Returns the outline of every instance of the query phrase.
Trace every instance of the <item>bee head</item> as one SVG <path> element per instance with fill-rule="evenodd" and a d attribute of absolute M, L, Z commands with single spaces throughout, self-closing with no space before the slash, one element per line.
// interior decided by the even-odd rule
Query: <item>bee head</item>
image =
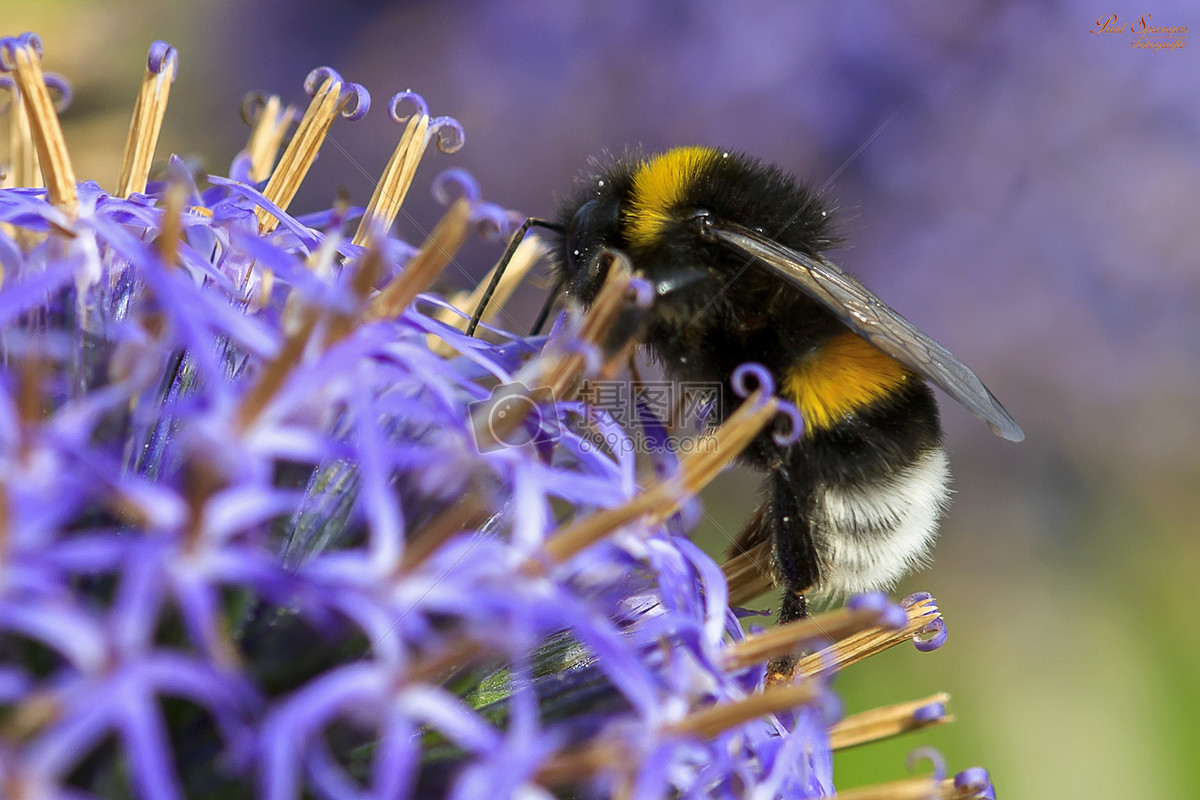
<path fill-rule="evenodd" d="M 620 246 L 620 222 L 621 204 L 617 198 L 601 194 L 580 205 L 571 217 L 564 235 L 562 256 L 566 279 L 565 288 L 568 295 L 590 303 L 604 281 L 604 266 L 608 262 L 601 257 L 605 248 Z"/>
<path fill-rule="evenodd" d="M 699 243 L 693 185 L 706 182 L 705 176 L 723 155 L 712 148 L 686 147 L 648 158 L 632 152 L 601 165 L 581 182 L 577 195 L 560 209 L 558 220 L 563 234 L 559 257 L 560 273 L 567 295 L 589 304 L 605 278 L 605 249 L 618 249 L 629 255 L 636 269 L 653 283 L 660 298 L 680 299 L 683 288 L 699 295 L 703 283 L 712 278 L 712 258 L 698 257 L 694 246 Z"/>

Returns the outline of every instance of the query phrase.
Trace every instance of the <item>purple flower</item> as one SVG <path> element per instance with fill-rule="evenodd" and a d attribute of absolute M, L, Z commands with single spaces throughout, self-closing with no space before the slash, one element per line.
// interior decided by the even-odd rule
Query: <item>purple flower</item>
<path fill-rule="evenodd" d="M 503 226 L 509 215 L 481 201 L 467 176 L 451 176 L 464 190 L 430 243 L 415 247 L 382 235 L 390 221 L 375 206 L 296 218 L 272 188 L 246 182 L 258 154 L 240 154 L 235 179 L 192 175 L 172 157 L 167 180 L 120 199 L 85 181 L 62 194 L 21 188 L 0 190 L 0 349 L 0 698 L 7 722 L 0 744 L 0 782 L 24 797 L 297 797 L 542 796 L 563 788 L 636 797 L 813 797 L 831 795 L 829 688 L 816 674 L 780 691 L 762 690 L 764 656 L 744 656 L 753 645 L 729 608 L 724 574 L 685 534 L 695 513 L 685 460 L 655 446 L 653 469 L 644 473 L 626 429 L 565 395 L 556 369 L 596 372 L 598 350 L 577 313 L 562 318 L 547 341 L 494 331 L 498 344 L 463 335 L 467 315 L 412 282 L 471 227 Z M 917 634 L 938 639 L 941 614 L 923 596 L 904 609 L 878 597 L 861 600 L 845 613 L 885 646 Z M 365 113 L 369 99 L 331 71 L 316 71 L 302 132 L 318 113 Z M 527 413 L 495 424 L 530 435 L 521 444 L 480 438 L 498 385 L 526 387 Z M 572 532 L 628 508 L 659 490 L 665 507 L 621 517 L 584 546 L 562 545 Z M 3 65 L 16 70 L 39 46 L 26 37 L 0 43 Z M 360 212 L 376 221 L 361 245 L 345 241 L 343 225 Z M 665 428 L 643 407 L 644 441 L 661 442 Z M 453 119 L 436 118 L 424 135 L 463 134 Z M 589 445 L 589 425 L 621 445 L 608 452 Z M 927 704 L 912 718 L 935 725 L 945 707 Z M 423 99 L 406 91 L 419 116 L 429 117 Z"/>

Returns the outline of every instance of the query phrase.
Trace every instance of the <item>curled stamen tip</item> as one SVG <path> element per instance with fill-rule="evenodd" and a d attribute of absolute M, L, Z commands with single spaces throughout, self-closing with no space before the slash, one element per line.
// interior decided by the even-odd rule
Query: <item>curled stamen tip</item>
<path fill-rule="evenodd" d="M 410 90 L 405 90 L 392 96 L 388 106 L 388 114 L 396 123 L 403 123 L 407 121 L 411 115 L 399 116 L 398 109 L 401 102 L 408 102 L 415 106 L 421 116 L 429 116 L 429 108 L 427 103 L 421 95 Z"/>
<path fill-rule="evenodd" d="M 429 120 L 428 136 L 436 136 L 436 145 L 440 151 L 447 154 L 457 152 L 465 142 L 465 132 L 459 120 L 449 116 L 440 116 Z M 419 94 L 409 89 L 392 96 L 388 108 L 389 116 L 398 123 L 406 123 L 413 115 L 400 115 L 398 106 L 404 102 L 412 103 L 420 116 L 430 117 L 428 102 Z"/>
<path fill-rule="evenodd" d="M 350 82 L 344 84 L 339 95 L 339 104 L 343 118 L 353 121 L 361 119 L 368 113 L 371 103 L 369 91 L 361 84 Z"/>
<path fill-rule="evenodd" d="M 921 652 L 929 652 L 937 649 L 943 645 L 949 636 L 944 622 L 940 617 L 928 623 L 917 632 L 913 639 L 914 647 Z"/>
<path fill-rule="evenodd" d="M 932 608 L 927 610 L 926 613 L 931 614 L 937 613 L 936 603 L 932 595 L 928 592 L 921 591 L 921 592 L 912 593 L 901 600 L 900 605 L 906 609 L 910 609 L 916 606 L 927 602 L 931 604 Z"/>
<path fill-rule="evenodd" d="M 957 790 L 970 792 L 971 797 L 983 800 L 994 800 L 995 794 L 994 787 L 991 782 L 989 773 L 983 767 L 972 767 L 955 774 L 953 781 Z"/>
<path fill-rule="evenodd" d="M 27 32 L 16 38 L 20 46 L 32 48 L 40 58 L 44 53 L 42 40 L 39 35 L 33 32 Z"/>
<path fill-rule="evenodd" d="M 642 310 L 650 308 L 656 297 L 655 287 L 653 283 L 641 277 L 633 277 L 630 281 L 628 288 L 632 295 L 635 307 Z"/>
<path fill-rule="evenodd" d="M 513 214 L 495 203 L 476 202 L 472 204 L 471 221 L 478 226 L 483 236 L 488 239 L 505 239 L 510 236 L 515 227 Z"/>
<path fill-rule="evenodd" d="M 433 179 L 432 190 L 434 198 L 443 205 L 448 205 L 455 196 L 448 191 L 451 185 L 457 186 L 460 191 L 459 196 L 464 197 L 473 204 L 479 202 L 481 195 L 478 185 L 473 177 L 465 170 L 458 168 L 449 168 L 438 175 Z"/>
<path fill-rule="evenodd" d="M 17 40 L 13 37 L 4 37 L 0 39 L 0 70 L 6 72 L 10 72 L 14 71 L 16 66 L 15 59 L 15 50 L 20 46 Z"/>
<path fill-rule="evenodd" d="M 316 95 L 316 93 L 327 80 L 331 80 L 336 84 L 344 84 L 345 82 L 340 74 L 332 68 L 327 66 L 322 66 L 312 70 L 306 77 L 303 84 L 305 92 L 310 96 Z"/>
<path fill-rule="evenodd" d="M 429 131 L 431 135 L 436 134 L 436 145 L 439 151 L 446 154 L 454 153 L 461 149 L 465 142 L 465 131 L 457 119 L 449 116 L 439 116 L 430 121 Z"/>
<path fill-rule="evenodd" d="M 779 414 L 788 420 L 788 427 L 782 431 L 777 430 L 772 433 L 772 439 L 779 446 L 786 447 L 800 440 L 804 433 L 805 428 L 804 419 L 801 411 L 792 403 L 785 401 L 779 401 Z"/>
<path fill-rule="evenodd" d="M 171 80 L 173 84 L 178 74 L 178 54 L 176 49 L 167 42 L 160 40 L 155 40 L 150 47 L 147 63 L 148 69 L 155 74 L 161 74 L 168 65 L 171 69 Z"/>
<path fill-rule="evenodd" d="M 752 362 L 746 362 L 737 367 L 732 374 L 731 381 L 734 392 L 740 397 L 744 398 L 750 395 L 752 391 L 761 389 L 766 396 L 774 393 L 774 382 L 770 372 L 765 366 Z M 747 382 L 747 378 L 753 378 L 755 383 L 752 387 Z"/>
<path fill-rule="evenodd" d="M 16 67 L 16 51 L 20 49 L 31 48 L 40 59 L 43 53 L 43 46 L 40 38 L 36 33 L 28 32 L 16 37 L 8 37 L 0 38 L 0 69 L 7 71 L 13 71 Z"/>
<path fill-rule="evenodd" d="M 258 120 L 269 99 L 269 95 L 261 91 L 252 91 L 245 94 L 242 99 L 239 111 L 240 117 L 245 124 L 253 126 Z"/>
<path fill-rule="evenodd" d="M 944 703 L 939 701 L 935 701 L 914 710 L 912 714 L 913 721 L 920 723 L 932 722 L 943 718 L 946 714 L 946 707 Z"/>
<path fill-rule="evenodd" d="M 45 73 L 44 77 L 47 88 L 56 95 L 54 102 L 55 111 L 62 112 L 69 106 L 73 96 L 70 84 L 65 77 L 54 73 Z"/>
<path fill-rule="evenodd" d="M 911 772 L 915 772 L 917 765 L 923 761 L 928 762 L 933 768 L 933 777 L 939 780 L 944 779 L 946 774 L 945 759 L 939 751 L 930 747 L 921 747 L 910 752 L 906 760 L 907 769 Z"/>

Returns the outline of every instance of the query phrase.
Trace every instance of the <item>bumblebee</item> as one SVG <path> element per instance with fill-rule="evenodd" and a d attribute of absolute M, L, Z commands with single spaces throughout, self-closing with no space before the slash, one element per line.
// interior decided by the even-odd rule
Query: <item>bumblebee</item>
<path fill-rule="evenodd" d="M 640 322 L 640 338 L 673 382 L 724 383 L 723 411 L 737 406 L 729 380 L 737 366 L 752 360 L 770 369 L 779 393 L 802 411 L 806 432 L 797 442 L 782 447 L 764 432 L 741 458 L 767 474 L 761 504 L 734 544 L 736 553 L 765 541 L 771 542 L 773 580 L 783 591 L 780 622 L 805 616 L 807 597 L 830 597 L 889 587 L 926 559 L 948 500 L 950 477 L 938 409 L 929 383 L 939 387 L 1008 440 L 1021 441 L 1023 431 L 974 373 L 823 255 L 837 243 L 829 214 L 816 194 L 773 166 L 743 154 L 705 147 L 681 147 L 650 157 L 629 154 L 599 165 L 583 177 L 553 222 L 530 221 L 558 232 L 556 267 L 565 294 L 587 307 L 605 279 L 606 249 L 620 249 L 655 289 L 656 299 Z"/>

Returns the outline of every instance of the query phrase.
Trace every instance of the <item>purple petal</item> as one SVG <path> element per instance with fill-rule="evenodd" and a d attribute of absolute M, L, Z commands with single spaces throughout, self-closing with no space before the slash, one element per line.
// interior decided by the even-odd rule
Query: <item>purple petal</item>
<path fill-rule="evenodd" d="M 132 782 L 139 795 L 154 800 L 174 800 L 183 797 L 182 789 L 175 775 L 166 727 L 157 705 L 135 691 L 126 691 L 121 698 L 122 718 L 119 724 L 125 745 L 124 752 L 129 761 L 132 775 Z"/>

